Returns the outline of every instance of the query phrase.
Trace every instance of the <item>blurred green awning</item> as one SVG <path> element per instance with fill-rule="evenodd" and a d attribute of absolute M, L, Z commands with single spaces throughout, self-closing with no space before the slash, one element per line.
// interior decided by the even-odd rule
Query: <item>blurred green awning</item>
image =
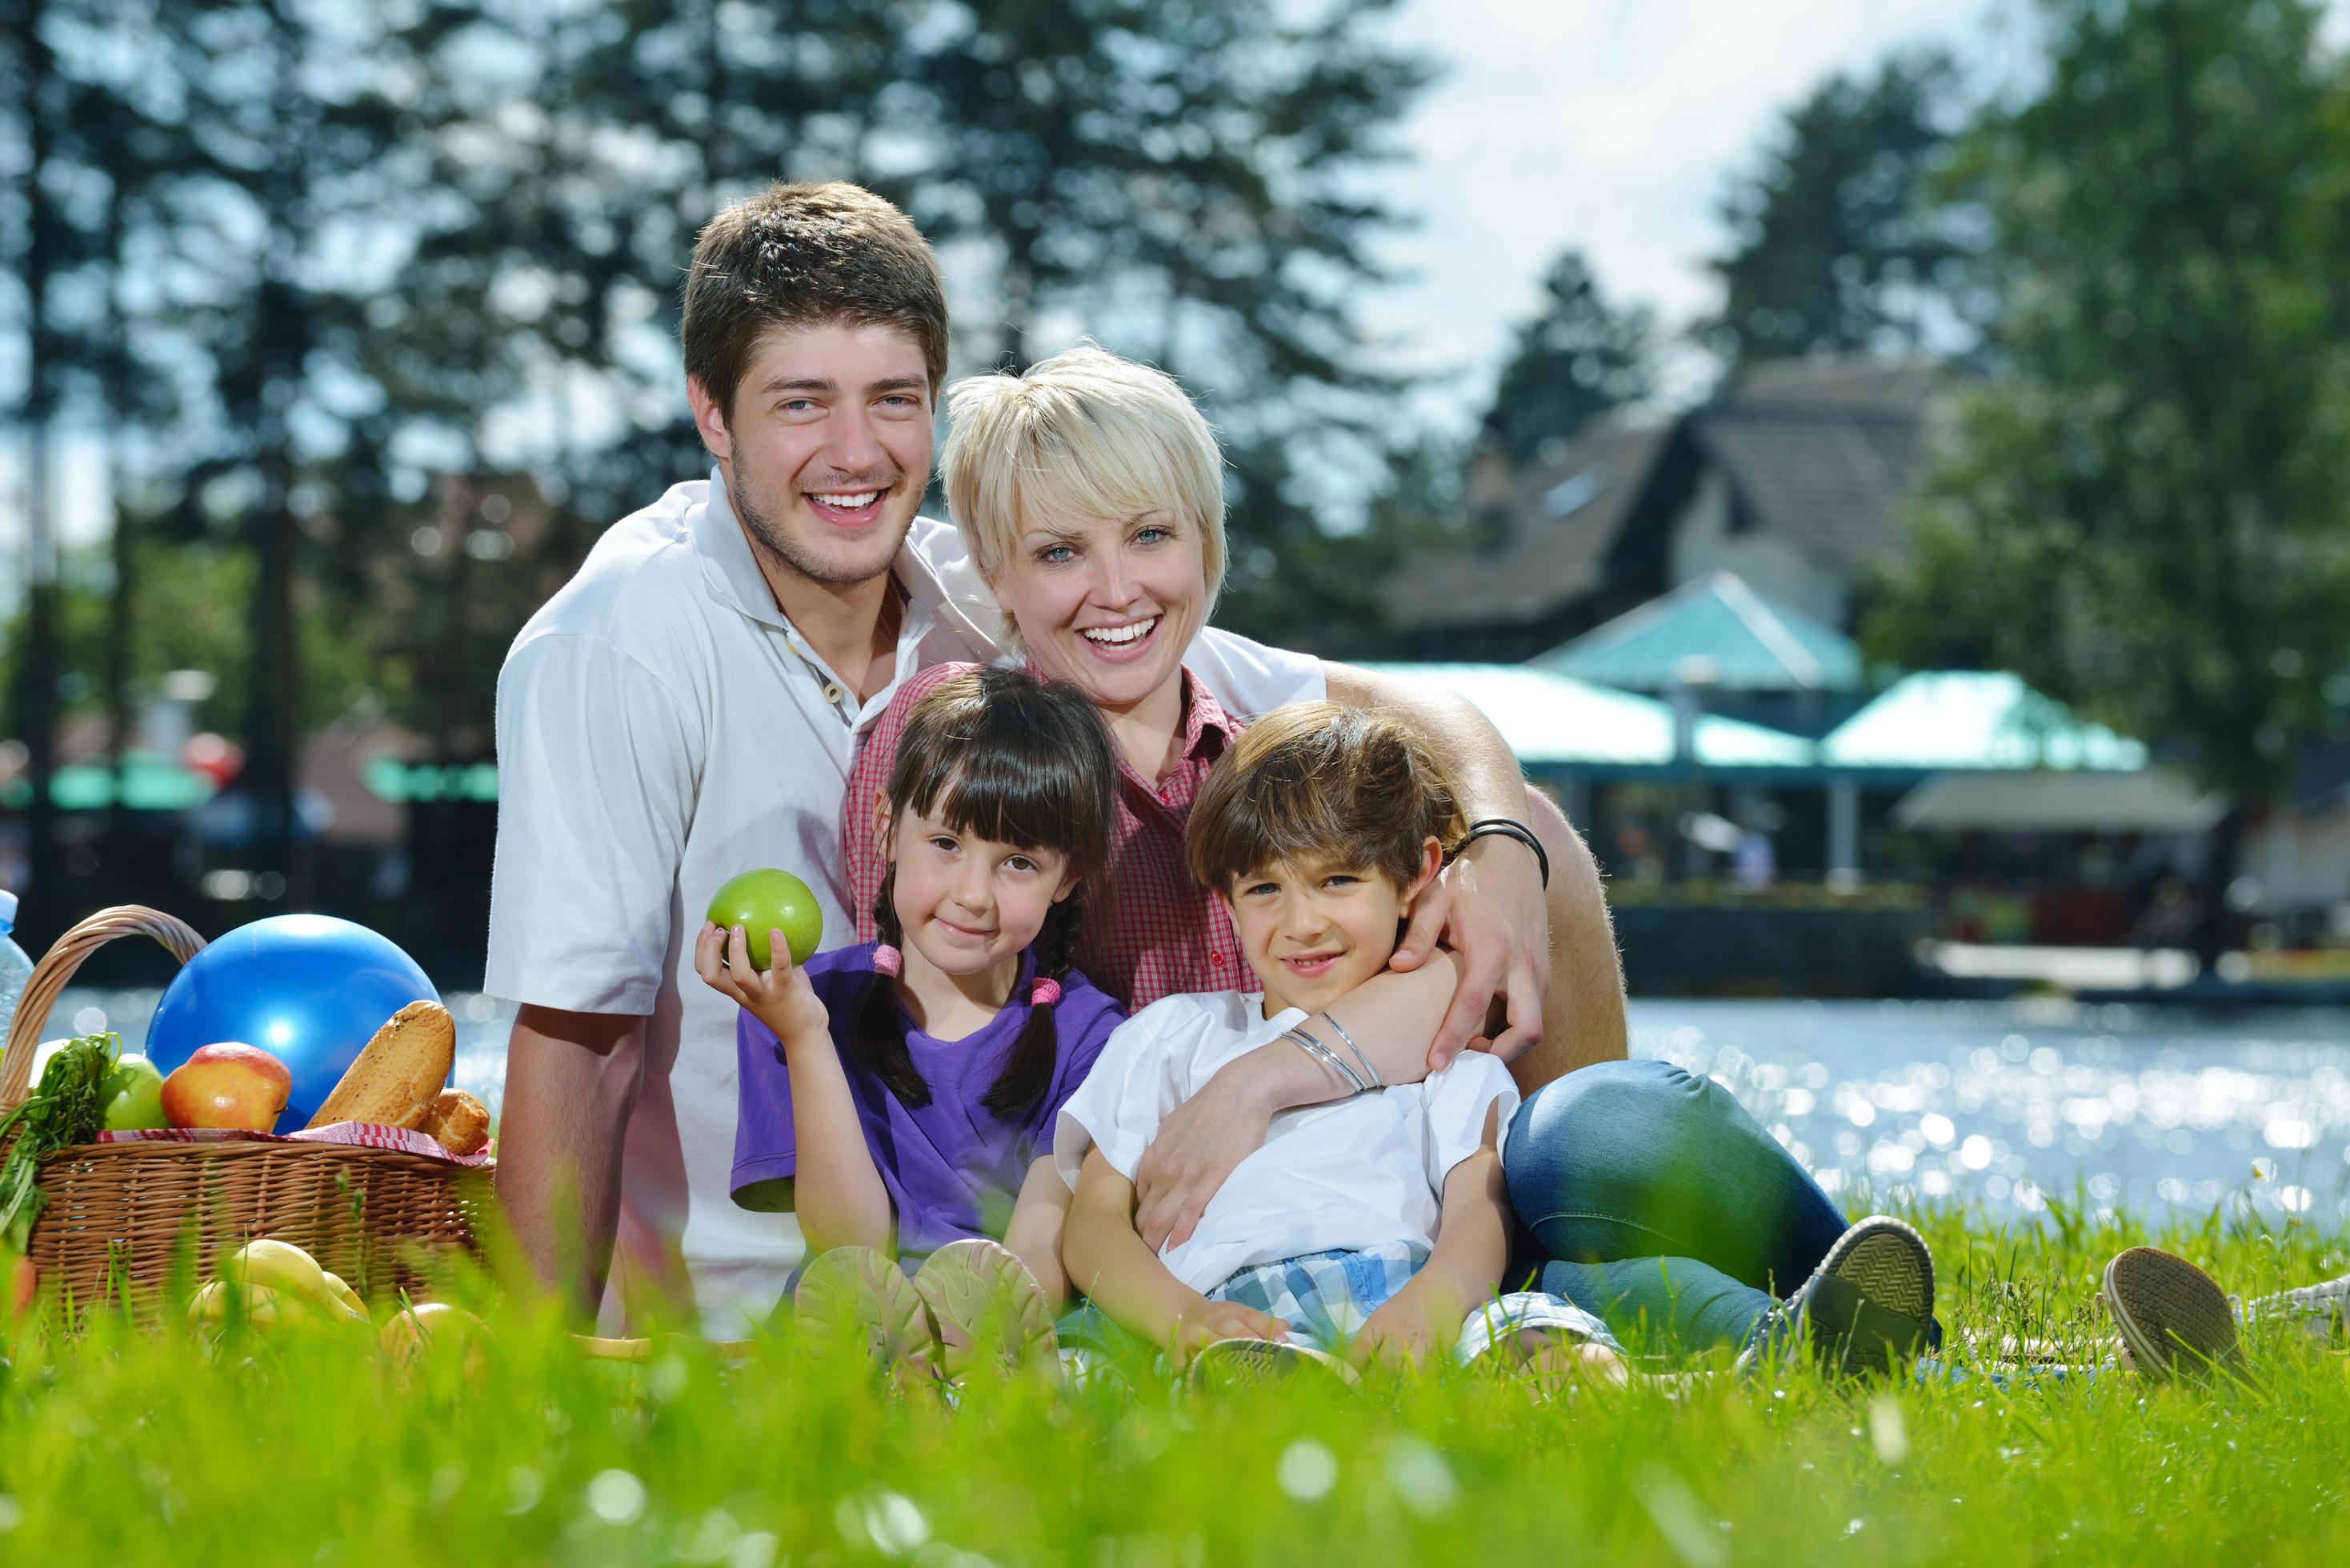
<path fill-rule="evenodd" d="M 210 777 L 189 769 L 174 758 L 160 753 L 135 751 L 125 753 L 121 772 L 121 803 L 131 809 L 166 812 L 190 809 L 211 798 L 216 788 Z M 73 764 L 56 770 L 51 778 L 51 803 L 61 811 L 104 810 L 116 803 L 117 772 L 103 763 Z M 0 785 L 0 805 L 19 811 L 31 804 L 33 792 L 30 778 L 19 775 Z"/>
<path fill-rule="evenodd" d="M 1721 691 L 1859 691 L 1865 683 L 1858 647 L 1836 630 L 1758 595 L 1736 576 L 1723 570 L 1692 581 L 1530 661 L 1539 668 L 1607 686 L 1639 691 L 1664 691 L 1702 670 L 1704 683 Z"/>
<path fill-rule="evenodd" d="M 1607 773 L 1669 769 L 1692 762 L 1710 769 L 1804 770 L 1814 764 L 1814 747 L 1807 740 L 1755 724 L 1711 715 L 1699 715 L 1693 732 L 1694 759 L 1675 755 L 1675 716 L 1669 703 L 1528 665 L 1444 663 L 1373 663 L 1366 669 L 1413 678 L 1457 692 L 1484 712 L 1522 763 Z"/>
<path fill-rule="evenodd" d="M 439 765 L 405 763 L 394 756 L 380 756 L 364 765 L 361 775 L 368 788 L 379 797 L 396 804 L 416 801 L 457 800 L 494 803 L 498 799 L 497 774 L 494 763 Z"/>
<path fill-rule="evenodd" d="M 2134 772 L 2148 766 L 2146 746 L 2076 717 L 2070 710 L 2006 672 L 1953 671 L 1912 674 L 1901 680 L 1824 739 L 1818 745 L 1822 763 L 1839 770 L 1901 770 L 1925 772 L 1999 772 L 2038 769 Z"/>

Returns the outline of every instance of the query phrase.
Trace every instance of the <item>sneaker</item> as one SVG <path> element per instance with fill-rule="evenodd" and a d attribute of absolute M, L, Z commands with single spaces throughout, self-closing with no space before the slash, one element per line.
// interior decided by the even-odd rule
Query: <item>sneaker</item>
<path fill-rule="evenodd" d="M 2217 1368 L 2231 1369 L 2241 1362 L 2238 1327 L 2227 1296 L 2207 1272 L 2186 1260 L 2150 1247 L 2135 1247 L 2120 1252 L 2106 1266 L 2102 1295 L 2135 1366 L 2142 1375 L 2160 1380 Z"/>
<path fill-rule="evenodd" d="M 844 1247 L 826 1251 L 804 1268 L 793 1299 L 803 1339 L 812 1355 L 824 1355 L 848 1345 L 859 1346 L 869 1360 L 905 1380 L 924 1380 L 936 1376 L 940 1354 L 923 1299 L 893 1259 L 873 1248 Z"/>
<path fill-rule="evenodd" d="M 2319 1338 L 2339 1338 L 2350 1325 L 2350 1273 L 2329 1281 L 2244 1302 L 2236 1311 L 2242 1324 L 2263 1329 L 2297 1329 Z"/>
<path fill-rule="evenodd" d="M 1212 1342 L 1196 1353 L 1185 1373 L 1186 1384 L 1197 1389 L 1220 1388 L 1280 1384 L 1299 1376 L 1333 1377 L 1348 1387 L 1359 1384 L 1359 1376 L 1349 1364 L 1318 1349 L 1295 1344 L 1235 1337 Z"/>
<path fill-rule="evenodd" d="M 1931 1256 L 1921 1236 L 1909 1225 L 1887 1216 L 1870 1216 L 1843 1233 L 1804 1285 L 1770 1313 L 1754 1339 L 1735 1363 L 1741 1371 L 1752 1367 L 1792 1335 L 1808 1339 L 1814 1360 L 1824 1371 L 1839 1376 L 1882 1375 L 1930 1344 L 1933 1336 L 1934 1281 Z"/>
<path fill-rule="evenodd" d="M 929 1255 L 912 1279 L 912 1288 L 928 1309 L 941 1351 L 943 1370 L 950 1378 L 961 1378 L 980 1357 L 993 1351 L 1006 1374 L 1030 1366 L 1051 1366 L 1058 1348 L 1052 1312 L 1041 1286 L 1016 1255 L 992 1240 L 968 1239 L 951 1242 Z"/>

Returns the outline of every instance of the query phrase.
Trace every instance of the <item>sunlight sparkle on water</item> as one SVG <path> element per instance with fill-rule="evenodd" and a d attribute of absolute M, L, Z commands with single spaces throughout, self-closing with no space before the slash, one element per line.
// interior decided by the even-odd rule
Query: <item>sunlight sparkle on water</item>
<path fill-rule="evenodd" d="M 1631 1017 L 1633 1054 L 1663 1057 L 1723 1084 L 1849 1208 L 1860 1196 L 1972 1199 L 2006 1211 L 2043 1212 L 2051 1202 L 2148 1214 L 2249 1201 L 2268 1215 L 2350 1216 L 2350 1014 L 2314 1012 L 2202 1016 L 2168 1009 L 2086 1008 L 2068 1003 L 1636 1002 Z"/>
<path fill-rule="evenodd" d="M 1868 1196 L 1975 1201 L 2011 1214 L 2044 1213 L 2050 1201 L 2147 1215 L 2250 1202 L 2267 1216 L 2331 1220 L 2350 1215 L 2350 1013 L 2314 1012 L 2205 1015 L 2164 1009 L 2093 1008 L 2050 1001 L 2011 1003 L 1647 1001 L 1630 1008 L 1632 1054 L 1665 1058 L 1728 1085 L 1764 1127 L 1849 1208 Z M 459 1034 L 453 1082 L 497 1109 L 513 1005 L 473 992 L 447 996 Z M 80 1032 L 110 1027 L 139 1050 L 157 992 L 67 991 L 52 1015 Z"/>

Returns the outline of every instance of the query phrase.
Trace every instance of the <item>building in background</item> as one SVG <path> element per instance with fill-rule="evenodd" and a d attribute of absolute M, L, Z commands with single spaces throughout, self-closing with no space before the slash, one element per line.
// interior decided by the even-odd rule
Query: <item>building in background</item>
<path fill-rule="evenodd" d="M 1950 373 L 1929 360 L 1814 357 L 1759 366 L 1706 404 L 1665 422 L 1622 415 L 1601 421 L 1543 460 L 1515 469 L 1491 448 L 1475 455 L 1466 487 L 1467 519 L 1459 545 L 1415 553 L 1390 579 L 1387 601 L 1412 658 L 1516 662 L 1537 655 L 1676 588 L 1726 570 L 1793 613 L 1842 633 L 1855 627 L 1871 575 L 1899 565 L 1907 550 L 1906 508 L 1920 483 Z"/>

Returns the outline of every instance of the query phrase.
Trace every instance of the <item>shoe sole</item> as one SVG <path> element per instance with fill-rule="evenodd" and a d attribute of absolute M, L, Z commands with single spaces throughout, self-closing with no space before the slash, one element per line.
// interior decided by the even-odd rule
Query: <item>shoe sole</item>
<path fill-rule="evenodd" d="M 1051 1309 L 1041 1287 L 1017 1256 L 993 1241 L 969 1239 L 949 1243 L 926 1258 L 910 1284 L 929 1311 L 948 1376 L 960 1377 L 993 1348 L 1005 1372 L 1054 1364 L 1058 1347 Z"/>
<path fill-rule="evenodd" d="M 1193 1388 L 1253 1386 L 1284 1384 L 1302 1376 L 1332 1376 L 1349 1388 L 1360 1382 L 1353 1366 L 1324 1352 L 1297 1345 L 1243 1338 L 1232 1338 L 1210 1343 L 1194 1356 L 1185 1378 Z"/>
<path fill-rule="evenodd" d="M 819 1256 L 805 1269 L 793 1298 L 804 1341 L 812 1355 L 823 1355 L 852 1345 L 875 1365 L 920 1378 L 936 1375 L 937 1351 L 925 1303 L 893 1260 L 870 1248 L 837 1248 Z"/>
<path fill-rule="evenodd" d="M 2159 1380 L 2216 1368 L 2231 1369 L 2241 1360 L 2239 1330 L 2227 1295 L 2205 1272 L 2186 1260 L 2156 1249 L 2141 1246 L 2124 1251 L 2108 1262 L 2102 1280 L 2106 1305 L 2140 1374 Z"/>
<path fill-rule="evenodd" d="M 1905 1222 L 1885 1216 L 1872 1216 L 1853 1226 L 1835 1242 L 1817 1272 L 1846 1288 L 1826 1317 L 1833 1334 L 1814 1334 L 1824 1366 L 1849 1375 L 1887 1373 L 1896 1360 L 1914 1353 L 1928 1334 L 1936 1296 L 1931 1255 L 1921 1236 Z"/>

